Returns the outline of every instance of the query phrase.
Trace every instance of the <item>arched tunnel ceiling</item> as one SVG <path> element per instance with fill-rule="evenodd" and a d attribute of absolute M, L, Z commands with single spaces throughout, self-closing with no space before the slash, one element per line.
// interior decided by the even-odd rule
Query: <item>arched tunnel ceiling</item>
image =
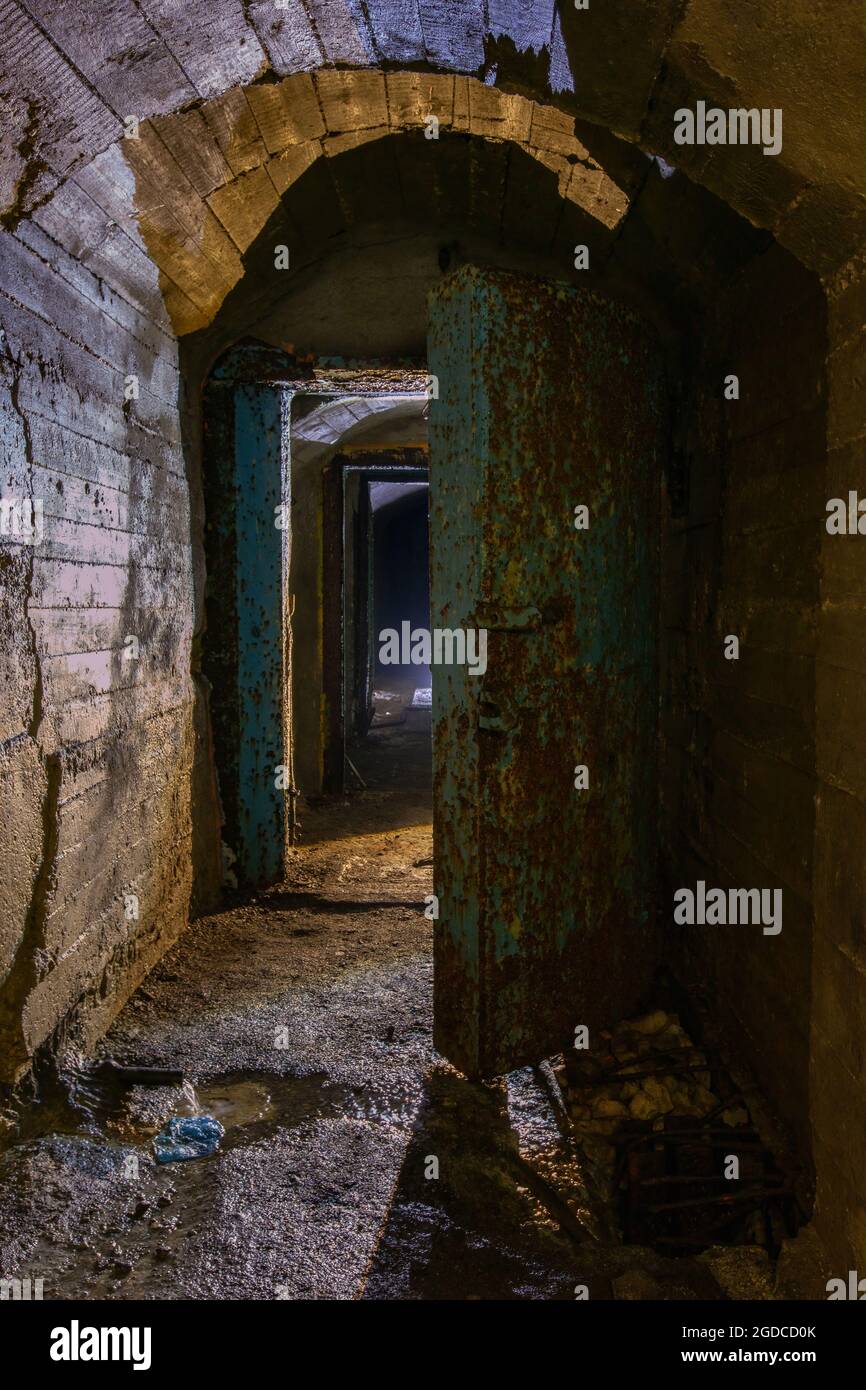
<path fill-rule="evenodd" d="M 328 0 L 216 0 L 206 10 L 165 0 L 103 0 L 83 8 L 55 0 L 2 0 L 5 39 L 0 97 L 8 138 L 0 182 L 4 226 L 15 228 L 30 214 L 36 224 L 20 234 L 37 246 L 46 232 L 113 286 L 166 323 L 161 290 L 165 290 L 172 324 L 184 332 L 203 324 L 241 272 L 241 247 L 255 232 L 258 198 L 274 198 L 321 145 L 327 154 L 424 117 L 431 73 L 450 74 L 437 91 L 452 123 L 477 121 L 484 137 L 522 141 L 566 176 L 554 158 L 575 135 L 554 108 L 663 155 L 825 276 L 853 257 L 866 243 L 866 142 L 860 97 L 866 75 L 866 6 L 829 0 L 752 0 L 747 19 L 726 0 L 637 0 L 627 5 L 593 5 L 585 12 L 547 0 L 527 6 L 518 0 Z M 726 106 L 782 107 L 785 143 L 778 157 L 766 157 L 758 147 L 674 145 L 674 111 L 702 100 Z M 576 163 L 568 176 L 575 192 L 604 174 Z M 138 140 L 121 138 L 128 117 L 145 122 Z M 278 148 L 283 124 L 291 133 L 291 146 Z M 533 124 L 550 135 L 533 145 Z M 400 65 L 414 72 L 373 72 Z M 163 267 L 156 278 L 148 253 Z M 519 97 L 501 102 L 499 90 Z"/>
<path fill-rule="evenodd" d="M 664 337 L 692 327 L 728 277 L 767 245 L 770 239 L 687 179 L 664 179 L 651 161 L 625 144 L 616 165 L 617 186 L 627 186 L 631 200 L 627 216 L 611 227 L 575 202 L 561 197 L 559 175 L 516 143 L 468 134 L 433 144 L 416 128 L 361 144 L 312 164 L 289 188 L 244 257 L 245 275 L 229 292 L 209 329 L 186 340 L 206 370 L 221 350 L 247 334 L 305 358 L 343 355 L 360 360 L 423 361 L 426 355 L 427 296 L 444 272 L 467 260 L 514 271 L 568 281 L 616 296 L 655 322 Z M 274 247 L 290 246 L 293 274 L 274 269 Z M 574 269 L 574 247 L 589 247 L 590 271 Z"/>
<path fill-rule="evenodd" d="M 416 395 L 384 396 L 348 397 L 322 403 L 292 424 L 292 452 L 295 462 L 306 463 L 334 452 L 336 448 L 370 442 L 382 445 L 401 442 L 407 426 L 411 429 L 412 443 L 427 441 L 427 399 Z"/>
<path fill-rule="evenodd" d="M 243 256 L 289 190 L 318 160 L 333 161 L 348 151 L 383 140 L 394 133 L 412 131 L 436 151 L 462 133 L 514 144 L 554 175 L 558 193 L 610 229 L 618 225 L 629 201 L 575 136 L 573 119 L 516 95 L 504 94 L 473 79 L 421 74 L 326 71 L 253 86 L 242 94 L 245 105 L 228 113 L 222 103 L 206 103 L 196 115 L 194 139 L 185 114 L 143 125 L 139 138 L 123 146 L 135 174 L 135 201 L 145 242 L 163 273 L 166 298 L 179 333 L 205 326 L 243 272 Z M 389 184 L 400 186 L 399 170 L 379 160 L 376 172 Z M 352 192 L 336 184 L 346 222 L 352 221 Z M 431 115 L 441 122 L 440 140 L 427 140 L 423 134 Z M 187 229 L 184 238 L 173 232 L 166 211 Z M 297 241 L 289 237 L 289 252 L 297 253 Z M 430 186 L 438 182 L 431 166 Z"/>

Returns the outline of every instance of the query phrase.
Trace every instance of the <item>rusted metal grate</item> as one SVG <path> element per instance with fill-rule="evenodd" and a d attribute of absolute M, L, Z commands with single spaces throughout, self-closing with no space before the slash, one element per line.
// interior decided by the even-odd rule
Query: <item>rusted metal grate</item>
<path fill-rule="evenodd" d="M 666 1116 L 662 1130 L 643 1125 L 639 1131 L 619 1136 L 614 1182 L 624 1242 L 650 1246 L 672 1253 L 694 1254 L 714 1244 L 760 1244 L 775 1258 L 785 1237 L 794 1235 L 802 1221 L 796 1199 L 777 1163 L 751 1125 L 732 1127 L 718 1123 L 721 1110 L 742 1098 L 730 1097 L 718 1110 L 697 1123 L 693 1117 Z M 733 1155 L 739 1160 L 739 1178 L 735 1181 L 725 1176 L 726 1164 Z"/>
<path fill-rule="evenodd" d="M 794 1235 L 806 1218 L 789 1179 L 755 1127 L 745 1097 L 735 1087 L 717 1055 L 706 1045 L 695 1046 L 675 1015 L 658 1010 L 643 1018 L 625 1021 L 602 1036 L 605 1051 L 592 1053 L 566 1052 L 560 1076 L 575 1134 L 594 1161 L 624 1243 L 656 1248 L 660 1253 L 694 1255 L 714 1245 L 762 1245 L 774 1259 L 786 1238 Z M 733 1157 L 739 1165 L 735 1176 L 730 1172 Z"/>

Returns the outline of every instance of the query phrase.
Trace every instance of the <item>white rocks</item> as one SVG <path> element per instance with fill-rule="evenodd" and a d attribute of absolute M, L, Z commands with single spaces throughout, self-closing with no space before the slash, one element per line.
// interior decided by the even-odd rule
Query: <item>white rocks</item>
<path fill-rule="evenodd" d="M 624 1026 L 631 1030 L 644 1035 L 655 1035 L 660 1033 L 669 1026 L 669 1016 L 661 1010 L 657 1010 L 631 1021 Z"/>
<path fill-rule="evenodd" d="M 592 1112 L 594 1117 L 607 1119 L 625 1117 L 628 1113 L 625 1105 L 620 1101 L 601 1096 L 593 1105 Z"/>
<path fill-rule="evenodd" d="M 694 1046 L 676 1016 L 659 1009 L 627 1021 L 603 1034 L 604 1050 L 581 1059 L 583 1084 L 567 1093 L 572 1119 L 584 1130 L 613 1135 L 629 1120 L 650 1123 L 655 1130 L 663 1127 L 666 1115 L 702 1119 L 719 1109 L 720 1099 L 711 1088 L 711 1077 L 706 1054 Z M 748 1123 L 748 1111 L 736 1104 L 723 1112 L 721 1119 L 732 1128 Z"/>
<path fill-rule="evenodd" d="M 673 1111 L 674 1105 L 668 1086 L 658 1078 L 650 1077 L 645 1080 L 640 1090 L 630 1101 L 629 1109 L 632 1116 L 637 1119 L 653 1119 Z"/>

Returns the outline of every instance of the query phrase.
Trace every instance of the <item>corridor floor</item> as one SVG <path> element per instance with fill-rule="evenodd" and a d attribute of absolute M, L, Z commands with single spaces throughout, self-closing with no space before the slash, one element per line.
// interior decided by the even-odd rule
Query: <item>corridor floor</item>
<path fill-rule="evenodd" d="M 70 1070 L 21 1115 L 19 1135 L 0 1161 L 0 1252 L 4 1276 L 44 1278 L 44 1298 L 147 1299 L 572 1299 L 582 1283 L 591 1297 L 723 1298 L 707 1263 L 669 1259 L 619 1245 L 600 1225 L 583 1175 L 561 1133 L 540 1073 L 528 1070 L 491 1085 L 470 1084 L 433 1053 L 431 1039 L 431 925 L 422 910 L 432 886 L 429 788 L 399 789 L 378 759 L 367 757 L 367 788 L 306 811 L 303 848 L 295 850 L 286 883 L 194 924 L 126 1006 L 103 1043 L 102 1054 L 118 1063 L 182 1071 L 182 1085 L 128 1085 L 91 1063 Z M 172 1112 L 216 1115 L 227 1131 L 218 1155 L 160 1167 L 153 1160 L 150 1140 Z M 418 730 L 392 731 L 389 745 L 424 760 Z"/>

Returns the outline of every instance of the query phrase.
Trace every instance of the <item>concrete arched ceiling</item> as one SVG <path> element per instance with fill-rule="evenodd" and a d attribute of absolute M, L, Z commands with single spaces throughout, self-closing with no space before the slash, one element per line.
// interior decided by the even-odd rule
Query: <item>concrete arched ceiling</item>
<path fill-rule="evenodd" d="M 243 256 L 294 184 L 319 160 L 333 161 L 347 152 L 399 133 L 414 132 L 436 151 L 459 135 L 514 145 L 553 174 L 559 196 L 587 212 L 605 228 L 616 228 L 628 207 L 628 198 L 574 134 L 574 118 L 515 94 L 505 94 L 474 79 L 431 74 L 325 71 L 250 86 L 235 103 L 207 102 L 195 111 L 144 123 L 137 139 L 125 141 L 122 150 L 136 178 L 128 216 L 137 215 L 146 247 L 162 273 L 163 294 L 178 333 L 205 327 L 244 272 Z M 426 137 L 432 118 L 439 123 L 436 139 Z"/>
<path fill-rule="evenodd" d="M 614 166 L 616 186 L 625 189 L 630 200 L 627 216 L 612 227 L 561 194 L 558 175 L 516 144 L 471 134 L 429 143 L 417 129 L 386 136 L 316 161 L 295 181 L 243 256 L 245 275 L 228 294 L 210 328 L 186 341 L 206 371 L 216 354 L 246 334 L 303 357 L 345 356 L 359 360 L 423 361 L 426 354 L 427 295 L 444 273 L 466 260 L 591 287 L 629 302 L 656 323 L 664 337 L 692 327 L 729 277 L 767 245 L 769 238 L 684 177 L 664 179 L 655 164 L 630 145 L 611 142 L 598 154 Z M 274 270 L 274 246 L 291 246 L 292 274 Z M 576 244 L 589 247 L 590 270 L 574 268 Z"/>
<path fill-rule="evenodd" d="M 861 97 L 866 76 L 866 7 L 829 0 L 752 0 L 746 17 L 726 0 L 643 0 L 579 10 L 547 0 L 529 5 L 514 0 L 296 0 L 217 0 L 206 11 L 162 0 L 104 0 L 84 8 L 52 0 L 7 0 L 0 100 L 8 133 L 0 190 L 4 226 L 17 227 L 30 215 L 34 225 L 22 234 L 36 247 L 46 233 L 152 316 L 185 332 L 204 323 L 242 271 L 242 248 L 255 234 L 263 199 L 277 199 L 308 161 L 416 122 L 433 99 L 453 128 L 522 143 L 562 176 L 565 197 L 597 199 L 595 212 L 622 217 L 622 191 L 592 154 L 582 164 L 573 118 L 613 132 L 672 161 L 824 276 L 844 265 L 866 244 L 866 136 Z M 783 150 L 766 158 L 759 147 L 674 145 L 674 111 L 700 100 L 724 106 L 780 107 L 784 114 Z M 123 139 L 124 121 L 142 121 L 138 139 Z"/>
<path fill-rule="evenodd" d="M 427 440 L 427 400 L 423 397 L 406 395 L 398 397 L 380 396 L 342 398 L 323 403 L 292 424 L 292 456 L 297 463 L 306 463 L 334 452 L 338 445 L 342 447 L 368 442 L 384 445 L 400 441 L 407 425 L 411 426 L 413 442 Z"/>

